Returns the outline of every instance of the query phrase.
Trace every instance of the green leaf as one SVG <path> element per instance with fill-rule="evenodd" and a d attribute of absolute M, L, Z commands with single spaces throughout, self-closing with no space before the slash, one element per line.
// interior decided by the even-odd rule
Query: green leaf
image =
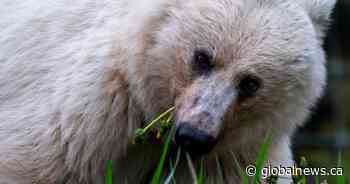
<path fill-rule="evenodd" d="M 341 176 L 337 176 L 337 184 L 345 184 L 345 176 L 343 175 Z M 342 167 L 342 154 L 340 150 L 338 153 L 338 162 L 337 167 Z"/>
<path fill-rule="evenodd" d="M 293 176 L 293 180 L 294 179 L 296 184 L 306 184 L 307 179 L 305 175 L 295 175 L 297 176 Z M 308 166 L 308 163 L 306 158 L 305 157 L 301 157 L 300 159 L 299 166 L 300 167 L 304 168 Z"/>
<path fill-rule="evenodd" d="M 111 160 L 110 159 L 107 163 L 106 171 L 105 180 L 105 184 L 113 184 L 113 165 Z"/>
<path fill-rule="evenodd" d="M 197 180 L 198 184 L 204 184 L 204 173 L 203 162 L 203 158 L 200 163 L 200 167 L 197 175 Z"/>
<path fill-rule="evenodd" d="M 223 170 L 222 165 L 220 162 L 220 160 L 218 156 L 216 154 L 215 158 L 217 169 L 219 175 L 220 181 L 220 183 L 225 183 L 224 180 L 224 174 Z"/>
<path fill-rule="evenodd" d="M 172 107 L 170 108 L 166 111 L 161 114 L 155 119 L 148 124 L 143 130 L 145 132 L 146 132 L 153 126 L 163 118 L 165 117 L 175 109 L 175 107 Z"/>
<path fill-rule="evenodd" d="M 165 142 L 162 153 L 161 157 L 156 170 L 151 181 L 151 184 L 159 184 L 160 182 L 161 177 L 164 165 L 165 160 L 169 149 L 170 141 L 171 143 L 171 138 L 174 132 L 175 128 L 175 126 L 174 125 L 168 134 L 168 135 Z"/>
<path fill-rule="evenodd" d="M 145 133 L 143 129 L 136 129 L 136 130 L 134 134 L 134 139 L 135 143 L 144 143 L 146 138 L 145 135 Z"/>
<path fill-rule="evenodd" d="M 172 127 L 171 126 L 171 122 L 172 116 L 170 113 L 175 109 L 175 107 L 171 107 L 166 111 L 161 114 L 156 118 L 149 123 L 148 123 L 146 127 L 142 129 L 141 128 L 137 129 L 136 130 L 134 133 L 134 142 L 137 143 L 144 143 L 146 139 L 146 133 L 154 126 L 158 123 L 160 123 L 162 129 L 163 127 L 163 129 L 168 126 Z M 162 121 L 162 119 L 166 117 L 169 116 L 167 120 L 166 121 Z M 165 124 L 166 125 L 161 125 L 164 124 L 164 123 L 161 122 L 165 122 Z"/>
<path fill-rule="evenodd" d="M 246 173 L 242 168 L 233 152 L 231 150 L 231 154 L 234 160 L 235 164 L 238 169 L 242 180 L 242 184 L 247 184 L 249 183 L 247 174 Z"/>
<path fill-rule="evenodd" d="M 258 184 L 260 180 L 261 176 L 261 171 L 264 166 L 265 163 L 267 159 L 268 153 L 268 149 L 272 141 L 272 135 L 270 131 L 269 130 L 265 138 L 263 143 L 260 148 L 256 161 L 256 174 L 253 179 L 253 184 Z"/>
<path fill-rule="evenodd" d="M 308 165 L 307 161 L 305 157 L 301 157 L 300 162 L 300 167 L 304 167 L 303 168 L 308 166 Z"/>
<path fill-rule="evenodd" d="M 170 160 L 169 164 L 170 166 L 170 173 L 164 183 L 165 184 L 169 184 L 171 182 L 174 184 L 176 184 L 175 177 L 174 179 L 175 172 L 180 161 L 181 154 L 182 150 L 181 152 L 181 147 L 179 147 L 177 151 L 175 163 L 174 165 L 171 159 Z"/>
<path fill-rule="evenodd" d="M 187 151 L 186 153 L 186 157 L 187 163 L 191 176 L 193 180 L 193 182 L 194 184 L 198 184 L 197 178 L 198 180 L 197 174 L 195 170 L 195 168 L 191 157 Z"/>
<path fill-rule="evenodd" d="M 319 176 L 316 176 L 315 179 L 315 184 L 320 184 L 320 180 Z"/>

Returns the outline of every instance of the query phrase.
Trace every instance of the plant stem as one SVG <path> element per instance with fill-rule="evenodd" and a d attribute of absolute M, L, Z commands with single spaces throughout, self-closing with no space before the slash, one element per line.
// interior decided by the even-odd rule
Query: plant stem
<path fill-rule="evenodd" d="M 166 111 L 157 117 L 157 118 L 152 121 L 143 129 L 143 133 L 146 133 L 148 130 L 149 129 L 161 119 L 165 117 L 168 113 L 172 112 L 175 108 L 176 107 L 172 107 Z"/>

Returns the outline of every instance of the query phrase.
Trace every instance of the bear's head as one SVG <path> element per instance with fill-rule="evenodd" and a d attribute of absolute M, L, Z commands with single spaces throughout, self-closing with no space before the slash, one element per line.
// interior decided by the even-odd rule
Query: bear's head
<path fill-rule="evenodd" d="M 194 154 L 201 154 L 206 153 L 214 148 L 218 150 L 242 146 L 251 141 L 260 141 L 270 129 L 274 137 L 289 136 L 307 117 L 309 110 L 322 93 L 325 82 L 325 56 L 322 46 L 322 39 L 328 23 L 329 16 L 336 0 L 198 0 L 180 1 L 168 6 L 157 21 L 161 22 L 152 34 L 151 43 L 146 49 L 142 66 L 144 94 L 139 102 L 152 114 L 159 112 L 159 108 L 175 104 L 175 120 L 177 129 L 175 137 L 175 142 Z"/>

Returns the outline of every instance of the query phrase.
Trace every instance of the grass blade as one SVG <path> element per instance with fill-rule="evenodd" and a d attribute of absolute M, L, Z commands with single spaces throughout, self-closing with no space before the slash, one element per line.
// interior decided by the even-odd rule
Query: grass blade
<path fill-rule="evenodd" d="M 234 162 L 236 166 L 239 171 L 240 177 L 241 175 L 242 183 L 243 184 L 249 184 L 248 177 L 246 173 L 242 168 L 233 152 L 231 150 L 231 154 L 234 160 Z"/>
<path fill-rule="evenodd" d="M 186 152 L 186 157 L 188 164 L 191 176 L 192 176 L 193 182 L 194 184 L 198 184 L 197 178 L 198 178 L 195 170 L 194 167 L 192 160 L 189 154 L 187 153 Z"/>
<path fill-rule="evenodd" d="M 105 178 L 105 184 L 113 184 L 113 169 L 112 171 L 113 167 L 112 162 L 110 159 L 107 163 L 106 173 Z"/>
<path fill-rule="evenodd" d="M 143 132 L 146 132 L 153 126 L 163 118 L 166 116 L 176 108 L 174 107 L 172 107 L 170 108 L 166 111 L 161 114 L 155 119 L 150 122 L 143 130 L 145 131 Z"/>
<path fill-rule="evenodd" d="M 320 184 L 320 180 L 319 176 L 316 176 L 315 179 L 315 184 Z"/>
<path fill-rule="evenodd" d="M 216 154 L 215 159 L 217 167 L 217 170 L 219 174 L 220 182 L 221 183 L 225 183 L 224 180 L 224 176 L 222 166 L 220 162 L 220 160 L 218 156 Z"/>
<path fill-rule="evenodd" d="M 161 157 L 156 170 L 152 178 L 151 183 L 152 184 L 159 184 L 160 182 L 161 177 L 164 166 L 165 160 L 169 149 L 170 141 L 171 143 L 171 138 L 174 132 L 175 128 L 174 126 L 173 126 L 168 134 L 168 135 L 165 142 L 162 153 Z"/>
<path fill-rule="evenodd" d="M 345 184 L 345 176 L 343 175 L 341 176 L 337 176 L 337 184 Z M 342 167 L 342 155 L 341 151 L 339 151 L 338 156 L 338 164 L 337 162 L 338 167 Z"/>
<path fill-rule="evenodd" d="M 166 179 L 164 183 L 165 184 L 171 184 L 169 183 L 173 180 L 174 183 L 174 175 L 177 167 L 180 160 L 181 154 L 181 148 L 178 148 L 175 162 L 174 166 L 173 167 L 172 162 L 170 162 L 171 172 Z"/>
<path fill-rule="evenodd" d="M 258 184 L 260 180 L 261 176 L 261 171 L 264 165 L 266 160 L 267 160 L 268 153 L 268 149 L 271 143 L 272 139 L 272 135 L 270 131 L 269 130 L 265 138 L 263 143 L 260 148 L 256 161 L 256 174 L 253 179 L 253 184 Z"/>
<path fill-rule="evenodd" d="M 200 167 L 198 172 L 197 177 L 198 184 L 204 184 L 204 173 L 203 162 L 203 158 L 200 163 Z"/>

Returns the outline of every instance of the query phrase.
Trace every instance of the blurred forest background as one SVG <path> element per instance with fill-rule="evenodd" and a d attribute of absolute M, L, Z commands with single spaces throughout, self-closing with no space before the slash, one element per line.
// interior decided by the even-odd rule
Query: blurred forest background
<path fill-rule="evenodd" d="M 350 0 L 339 0 L 332 17 L 333 21 L 330 29 L 327 35 L 326 42 L 324 46 L 327 52 L 328 64 L 327 62 L 328 76 L 328 85 L 324 96 L 316 108 L 305 126 L 299 129 L 294 137 L 293 146 L 294 156 L 297 161 L 302 157 L 306 158 L 310 167 L 325 167 L 329 168 L 337 166 L 338 157 L 338 153 L 342 153 L 342 163 L 348 183 L 350 184 L 350 33 Z M 322 180 L 327 179 L 329 184 L 336 183 L 335 177 L 321 177 Z M 309 181 L 313 180 L 310 176 Z"/>

